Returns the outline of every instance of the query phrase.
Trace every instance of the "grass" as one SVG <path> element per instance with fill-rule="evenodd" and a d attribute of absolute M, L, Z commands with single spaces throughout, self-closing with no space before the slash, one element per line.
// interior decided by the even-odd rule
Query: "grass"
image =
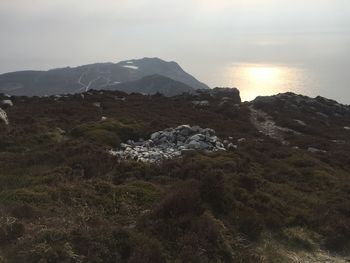
<path fill-rule="evenodd" d="M 243 103 L 236 113 L 216 111 L 220 100 L 209 98 L 211 105 L 208 109 L 198 110 L 192 107 L 190 97 L 166 98 L 159 96 L 128 95 L 125 102 L 116 101 L 112 92 L 107 92 L 103 95 L 94 92 L 82 101 L 74 96 L 66 98 L 56 105 L 50 99 L 29 98 L 15 99 L 15 105 L 8 113 L 12 125 L 9 130 L 2 128 L 0 136 L 0 212 L 2 218 L 14 218 L 17 223 L 23 225 L 24 233 L 18 224 L 18 231 L 0 247 L 0 256 L 10 262 L 153 262 L 288 262 L 288 256 L 284 251 L 311 251 L 323 249 L 345 254 L 350 250 L 349 200 L 350 188 L 347 144 L 322 155 L 312 154 L 302 149 L 294 150 L 261 136 L 250 124 L 247 108 Z M 181 124 L 195 124 L 216 129 L 220 137 L 247 138 L 236 152 L 200 153 L 155 165 L 130 161 L 120 162 L 107 153 L 107 148 L 116 147 L 120 142 L 141 137 L 147 138 L 152 132 Z M 104 101 L 101 110 L 91 104 L 97 101 Z M 298 143 L 307 140 L 306 136 L 292 141 Z M 101 121 L 101 116 L 107 116 L 107 121 Z M 63 135 L 56 127 L 65 130 Z M 317 140 L 326 140 L 320 135 Z M 266 238 L 267 234 L 272 236 L 271 240 Z"/>

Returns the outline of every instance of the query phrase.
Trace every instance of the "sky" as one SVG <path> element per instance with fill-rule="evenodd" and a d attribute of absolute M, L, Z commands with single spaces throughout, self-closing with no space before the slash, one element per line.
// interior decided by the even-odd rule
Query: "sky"
<path fill-rule="evenodd" d="M 187 71 L 211 86 L 237 86 L 244 91 L 248 82 L 237 81 L 243 76 L 238 75 L 242 68 L 252 65 L 262 68 L 262 72 L 268 72 L 268 68 L 287 68 L 291 70 L 302 70 L 304 81 L 294 79 L 290 85 L 278 82 L 284 88 L 298 90 L 297 86 L 305 86 L 302 91 L 308 95 L 325 95 L 350 104 L 350 92 L 348 72 L 350 65 L 350 0 L 170 0 L 5 0 L 0 0 L 0 73 L 30 69 L 45 69 L 99 62 L 116 62 L 127 59 L 147 57 L 158 57 L 171 61 L 176 61 Z M 262 86 L 260 92 L 273 92 Z"/>

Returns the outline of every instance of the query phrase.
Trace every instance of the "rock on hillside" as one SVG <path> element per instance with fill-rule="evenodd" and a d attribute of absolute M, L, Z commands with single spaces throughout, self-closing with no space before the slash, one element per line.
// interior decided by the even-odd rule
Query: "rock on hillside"
<path fill-rule="evenodd" d="M 324 118 L 335 117 L 350 116 L 350 106 L 339 104 L 338 102 L 319 96 L 315 98 L 311 98 L 306 96 L 299 95 L 289 92 L 288 93 L 284 93 L 273 96 L 260 96 L 256 98 L 253 102 L 254 106 L 260 108 L 264 108 L 268 107 L 271 109 L 277 110 L 282 108 L 287 111 L 302 112 L 312 112 L 317 115 Z"/>
<path fill-rule="evenodd" d="M 332 150 L 340 150 L 349 143 L 349 132 L 344 127 L 350 126 L 350 106 L 340 104 L 336 101 L 324 98 L 319 96 L 315 98 L 294 94 L 289 92 L 272 96 L 257 97 L 255 100 L 249 103 L 251 111 L 251 118 L 252 122 L 260 132 L 285 144 L 293 144 L 298 147 L 306 149 L 318 149 L 317 152 L 324 152 Z"/>
<path fill-rule="evenodd" d="M 110 151 L 111 154 L 117 156 L 121 159 L 127 159 L 136 160 L 142 162 L 149 162 L 151 163 L 160 161 L 164 159 L 170 159 L 178 157 L 184 154 L 188 154 L 196 150 L 210 152 L 214 152 L 220 150 L 225 150 L 224 144 L 215 134 L 214 130 L 208 128 L 204 129 L 198 126 L 181 125 L 175 128 L 169 128 L 162 131 L 159 131 L 152 134 L 150 139 L 146 141 L 140 140 L 139 142 L 129 141 L 128 144 L 121 144 L 121 151 Z"/>
<path fill-rule="evenodd" d="M 192 94 L 192 98 L 196 100 L 196 101 L 215 100 L 220 100 L 222 103 L 221 107 L 222 106 L 226 106 L 223 104 L 229 104 L 229 107 L 236 105 L 241 103 L 241 99 L 239 90 L 236 88 L 221 88 L 217 87 L 213 89 L 203 90 L 196 90 L 196 92 Z"/>

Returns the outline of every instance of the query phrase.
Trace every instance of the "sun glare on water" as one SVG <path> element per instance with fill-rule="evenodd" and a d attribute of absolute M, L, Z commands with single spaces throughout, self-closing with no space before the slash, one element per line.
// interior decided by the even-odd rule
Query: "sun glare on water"
<path fill-rule="evenodd" d="M 253 67 L 249 68 L 247 72 L 246 72 L 252 80 L 257 82 L 272 83 L 276 82 L 279 78 L 280 73 L 281 75 L 281 71 L 279 68 L 267 67 Z"/>
<path fill-rule="evenodd" d="M 240 89 L 242 98 L 244 100 L 251 100 L 260 95 L 271 95 L 283 92 L 295 90 L 298 86 L 301 79 L 301 72 L 297 69 L 284 66 L 269 65 L 261 64 L 238 64 L 233 66 L 229 69 L 230 81 L 234 86 Z"/>

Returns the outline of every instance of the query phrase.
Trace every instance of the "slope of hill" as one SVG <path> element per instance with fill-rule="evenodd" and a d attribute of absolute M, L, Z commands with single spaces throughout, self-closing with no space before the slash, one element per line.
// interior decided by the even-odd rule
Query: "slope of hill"
<path fill-rule="evenodd" d="M 118 91 L 91 91 L 73 95 L 42 97 L 8 97 L 0 95 L 1 106 L 7 116 L 8 124 L 0 121 L 0 256 L 4 261 L 17 262 L 267 262 L 347 262 L 350 251 L 350 117 L 350 107 L 319 97 L 314 99 L 289 93 L 260 98 L 250 103 L 240 103 L 238 90 L 216 89 L 172 97 L 129 94 Z M 192 135 L 186 132 L 189 126 L 183 125 L 177 137 L 218 141 L 217 149 L 221 148 L 221 140 L 227 149 L 213 152 L 186 150 L 180 158 L 166 159 L 155 164 L 129 159 L 120 159 L 114 152 L 131 152 L 129 145 L 139 149 L 140 154 L 147 155 L 153 144 L 148 140 L 153 138 L 159 149 L 174 142 L 171 137 L 178 130 L 174 128 L 184 124 L 191 125 L 191 131 L 200 130 L 203 134 Z"/>
<path fill-rule="evenodd" d="M 172 96 L 179 95 L 183 93 L 194 93 L 195 89 L 181 82 L 170 79 L 161 75 L 150 75 L 152 76 L 147 76 L 139 80 L 117 84 L 108 86 L 103 89 L 110 90 L 117 90 L 122 91 L 128 93 L 137 93 L 153 95 L 157 93 L 162 94 L 166 96 Z"/>
<path fill-rule="evenodd" d="M 27 71 L 7 73 L 0 76 L 0 92 L 12 95 L 25 95 L 27 96 L 40 95 L 38 96 L 71 93 L 77 93 L 87 91 L 91 89 L 101 89 L 111 85 L 138 80 L 146 76 L 156 74 L 164 76 L 183 83 L 195 89 L 208 89 L 208 86 L 198 81 L 194 77 L 187 73 L 175 62 L 167 62 L 157 58 L 143 58 L 143 59 L 124 61 L 117 63 L 100 63 L 81 66 L 73 68 L 68 67 L 46 71 Z"/>

